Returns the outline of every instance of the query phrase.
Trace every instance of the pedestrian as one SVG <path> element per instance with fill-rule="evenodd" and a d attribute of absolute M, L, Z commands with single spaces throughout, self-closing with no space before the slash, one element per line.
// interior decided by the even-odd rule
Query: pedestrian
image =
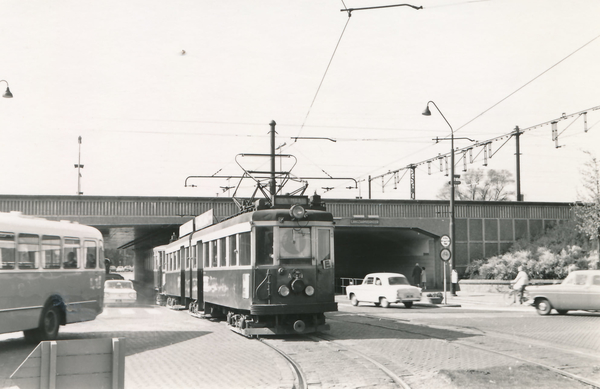
<path fill-rule="evenodd" d="M 424 290 L 426 290 L 427 277 L 426 274 L 426 268 L 424 267 L 422 267 L 421 280 L 421 288 Z"/>
<path fill-rule="evenodd" d="M 454 297 L 455 296 L 457 295 L 458 285 L 458 274 L 456 271 L 456 269 L 452 269 L 451 274 L 451 293 Z"/>
<path fill-rule="evenodd" d="M 525 289 L 529 282 L 529 278 L 527 273 L 524 271 L 523 266 L 519 266 L 518 269 L 518 273 L 516 277 L 513 281 L 513 287 L 512 285 L 513 290 L 517 292 L 519 296 L 519 303 L 522 304 L 523 302 L 523 293 Z"/>
<path fill-rule="evenodd" d="M 421 276 L 422 270 L 418 263 L 416 263 L 414 269 L 413 267 L 412 275 L 413 283 L 415 286 L 419 286 L 421 281 Z"/>

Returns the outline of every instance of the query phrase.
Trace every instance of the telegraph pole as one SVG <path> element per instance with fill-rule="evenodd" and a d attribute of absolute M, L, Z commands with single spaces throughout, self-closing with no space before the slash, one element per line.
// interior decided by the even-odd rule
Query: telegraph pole
<path fill-rule="evenodd" d="M 81 178 L 82 176 L 80 171 L 84 166 L 81 162 L 81 149 L 82 137 L 80 136 L 78 137 L 79 149 L 79 153 L 78 164 L 74 164 L 75 168 L 77 168 L 78 172 L 78 184 L 77 195 L 82 195 L 83 193 L 81 190 Z"/>

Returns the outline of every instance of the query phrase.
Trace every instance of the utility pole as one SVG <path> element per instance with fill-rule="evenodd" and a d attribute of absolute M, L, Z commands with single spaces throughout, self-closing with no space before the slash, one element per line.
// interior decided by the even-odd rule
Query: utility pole
<path fill-rule="evenodd" d="M 275 129 L 276 123 L 273 119 L 270 123 L 271 129 L 270 134 L 271 143 L 270 141 L 271 148 L 270 152 L 271 156 L 271 162 L 270 166 L 271 170 L 270 175 L 270 192 L 271 196 L 272 204 L 274 204 L 274 198 L 277 191 L 276 187 L 275 172 Z"/>
<path fill-rule="evenodd" d="M 78 137 L 79 149 L 79 153 L 78 164 L 74 164 L 75 168 L 77 168 L 78 172 L 78 184 L 77 195 L 82 195 L 83 193 L 81 190 L 81 178 L 82 176 L 80 171 L 84 166 L 81 162 L 81 149 L 82 137 L 80 136 Z"/>
<path fill-rule="evenodd" d="M 522 133 L 517 125 L 515 128 L 516 154 L 516 181 L 517 197 L 517 201 L 523 201 L 523 196 L 521 193 L 521 189 L 520 166 L 520 136 Z"/>

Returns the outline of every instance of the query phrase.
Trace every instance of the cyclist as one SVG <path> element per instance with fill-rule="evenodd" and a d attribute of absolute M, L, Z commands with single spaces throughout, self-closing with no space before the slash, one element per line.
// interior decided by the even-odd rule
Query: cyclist
<path fill-rule="evenodd" d="M 519 296 L 519 303 L 522 304 L 523 302 L 523 295 L 525 288 L 529 282 L 529 278 L 527 274 L 523 269 L 523 266 L 518 266 L 518 273 L 516 277 L 513 281 L 512 288 L 516 294 L 517 292 Z"/>

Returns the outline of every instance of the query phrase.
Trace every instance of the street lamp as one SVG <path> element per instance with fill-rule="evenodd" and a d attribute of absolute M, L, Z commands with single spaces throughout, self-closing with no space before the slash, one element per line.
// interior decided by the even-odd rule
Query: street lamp
<path fill-rule="evenodd" d="M 4 82 L 8 85 L 7 86 L 5 93 L 3 95 L 4 98 L 13 98 L 13 96 L 9 88 L 8 82 L 5 80 L 0 80 L 0 82 Z"/>
<path fill-rule="evenodd" d="M 451 270 L 455 270 L 455 207 L 454 203 L 455 193 L 455 163 L 454 140 L 454 133 L 452 127 L 438 107 L 433 101 L 429 101 L 425 109 L 422 114 L 426 116 L 431 116 L 431 112 L 429 108 L 429 104 L 433 104 L 451 129 L 451 154 L 450 152 L 451 160 L 450 166 L 451 164 L 450 184 L 451 188 L 450 197 L 450 222 L 449 226 L 450 246 L 451 255 L 450 262 Z M 455 294 L 456 290 L 452 290 L 452 294 Z M 444 286 L 446 283 L 446 279 L 444 279 Z"/>

